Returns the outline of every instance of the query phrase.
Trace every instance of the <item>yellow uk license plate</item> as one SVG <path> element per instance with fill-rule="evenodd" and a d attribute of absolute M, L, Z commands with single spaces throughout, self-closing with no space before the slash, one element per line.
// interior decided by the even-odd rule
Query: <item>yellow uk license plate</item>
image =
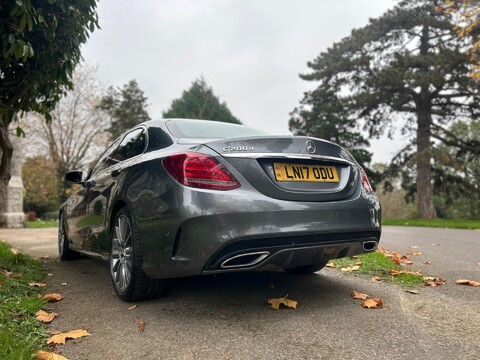
<path fill-rule="evenodd" d="M 339 182 L 338 172 L 335 166 L 311 165 L 277 163 L 273 163 L 275 175 L 277 181 L 292 181 L 315 182 Z"/>

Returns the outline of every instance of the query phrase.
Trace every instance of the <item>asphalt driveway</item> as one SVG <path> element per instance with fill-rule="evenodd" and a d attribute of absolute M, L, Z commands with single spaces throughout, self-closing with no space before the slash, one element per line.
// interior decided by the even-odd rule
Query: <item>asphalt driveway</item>
<path fill-rule="evenodd" d="M 50 229 L 22 230 L 0 230 L 0 238 L 7 240 L 20 249 L 38 256 L 51 256 L 46 261 L 48 292 L 62 292 L 67 297 L 55 305 L 55 311 L 61 315 L 50 325 L 53 330 L 65 331 L 85 327 L 93 336 L 68 342 L 56 349 L 70 359 L 341 359 L 423 359 L 428 357 L 438 359 L 480 359 L 480 344 L 478 336 L 480 287 L 455 286 L 455 279 L 465 278 L 480 282 L 480 231 L 395 227 L 385 227 L 381 246 L 404 253 L 412 247 L 423 255 L 415 256 L 413 268 L 422 268 L 424 273 L 447 278 L 446 285 L 434 288 L 420 287 L 420 294 L 408 294 L 404 288 L 371 281 L 369 277 L 343 274 L 336 270 L 325 269 L 312 276 L 300 277 L 281 273 L 236 274 L 193 278 L 176 281 L 166 297 L 136 303 L 136 309 L 127 310 L 132 304 L 122 302 L 113 293 L 107 266 L 89 259 L 60 263 L 56 257 L 56 232 Z M 349 294 L 353 290 L 384 299 L 385 307 L 378 310 L 362 309 L 359 300 L 353 300 Z M 298 301 L 298 309 L 269 309 L 266 299 L 287 296 Z M 145 322 L 145 330 L 140 332 L 138 322 Z M 432 265 L 424 264 L 428 259 Z"/>

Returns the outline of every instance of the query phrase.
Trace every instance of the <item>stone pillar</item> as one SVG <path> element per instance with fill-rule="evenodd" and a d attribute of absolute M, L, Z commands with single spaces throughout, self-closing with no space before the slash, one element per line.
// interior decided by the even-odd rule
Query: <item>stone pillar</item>
<path fill-rule="evenodd" d="M 23 185 L 22 178 L 23 148 L 23 139 L 12 134 L 10 138 L 13 146 L 13 150 L 11 166 L 11 178 L 5 195 L 0 194 L 0 227 L 15 228 L 20 228 L 25 226 L 25 215 L 23 212 Z"/>

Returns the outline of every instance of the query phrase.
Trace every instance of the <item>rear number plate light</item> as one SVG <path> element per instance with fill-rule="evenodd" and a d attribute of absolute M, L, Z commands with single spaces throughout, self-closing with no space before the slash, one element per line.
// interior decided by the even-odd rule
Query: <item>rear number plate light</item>
<path fill-rule="evenodd" d="M 313 182 L 331 182 L 335 183 L 339 182 L 339 178 L 337 170 L 335 166 L 311 165 L 277 163 L 273 163 L 276 181 L 290 181 Z"/>

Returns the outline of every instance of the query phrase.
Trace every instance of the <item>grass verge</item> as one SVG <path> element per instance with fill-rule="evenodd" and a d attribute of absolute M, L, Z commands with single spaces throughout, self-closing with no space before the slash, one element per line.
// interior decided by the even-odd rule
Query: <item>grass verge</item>
<path fill-rule="evenodd" d="M 387 282 L 405 286 L 416 286 L 424 283 L 423 276 L 412 274 L 401 274 L 394 276 L 390 275 L 390 270 L 404 270 L 404 268 L 385 256 L 379 252 L 373 252 L 353 258 L 343 258 L 332 260 L 332 262 L 336 268 L 346 268 L 354 266 L 361 261 L 361 265 L 357 272 L 371 275 L 372 276 L 380 276 Z"/>
<path fill-rule="evenodd" d="M 431 227 L 445 228 L 462 229 L 480 229 L 480 220 L 474 220 L 452 219 L 382 219 L 382 225 L 408 226 Z"/>
<path fill-rule="evenodd" d="M 58 226 L 58 221 L 27 221 L 26 223 L 26 227 L 29 228 L 57 228 Z"/>
<path fill-rule="evenodd" d="M 24 254 L 13 254 L 10 245 L 0 241 L 0 359 L 32 359 L 32 354 L 45 347 L 45 340 L 48 334 L 44 325 L 35 319 L 34 313 L 44 307 L 46 302 L 36 296 L 43 291 L 29 286 L 28 282 L 37 282 L 43 278 L 44 274 L 40 262 Z M 14 273 L 22 277 L 12 277 Z"/>

